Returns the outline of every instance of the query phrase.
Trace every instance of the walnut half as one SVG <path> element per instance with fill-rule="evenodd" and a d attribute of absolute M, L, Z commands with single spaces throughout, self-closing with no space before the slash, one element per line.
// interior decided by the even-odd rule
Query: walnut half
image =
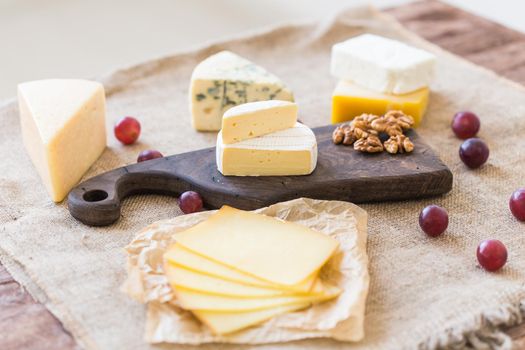
<path fill-rule="evenodd" d="M 408 153 L 413 152 L 414 146 L 410 139 L 406 136 L 401 134 L 402 135 L 392 136 L 384 143 L 384 147 L 388 153 L 394 154 L 399 153 Z"/>
<path fill-rule="evenodd" d="M 375 153 L 382 152 L 383 150 L 383 145 L 380 140 L 378 136 L 374 135 L 370 135 L 367 137 L 358 139 L 354 144 L 354 149 L 358 151 L 370 153 Z"/>

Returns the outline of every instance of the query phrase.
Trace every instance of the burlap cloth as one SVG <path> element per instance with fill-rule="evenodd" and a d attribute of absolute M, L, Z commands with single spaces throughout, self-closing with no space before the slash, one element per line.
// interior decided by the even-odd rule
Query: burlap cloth
<path fill-rule="evenodd" d="M 134 162 L 140 149 L 155 148 L 168 155 L 214 145 L 215 133 L 197 133 L 191 128 L 187 102 L 191 69 L 206 56 L 223 49 L 229 49 L 262 65 L 282 78 L 293 90 L 300 107 L 300 119 L 313 128 L 329 123 L 331 92 L 337 81 L 329 76 L 330 47 L 334 43 L 365 31 L 402 39 L 435 52 L 439 59 L 428 113 L 419 131 L 454 173 L 454 187 L 448 195 L 426 200 L 364 205 L 369 214 L 368 252 L 370 260 L 371 285 L 366 309 L 365 340 L 357 344 L 339 343 L 328 340 L 313 340 L 260 347 L 266 349 L 379 348 L 383 349 L 452 347 L 493 345 L 508 349 L 511 340 L 496 328 L 521 322 L 525 307 L 525 225 L 514 220 L 508 208 L 508 198 L 513 190 L 525 184 L 525 89 L 443 51 L 405 31 L 393 20 L 366 9 L 348 11 L 335 19 L 318 24 L 287 26 L 149 62 L 115 72 L 102 80 L 108 95 L 108 126 L 122 115 L 136 115 L 142 122 L 143 130 L 140 143 L 129 147 L 122 146 L 109 134 L 109 147 L 85 177 Z M 146 308 L 118 292 L 125 277 L 125 256 L 123 248 L 140 228 L 154 221 L 180 215 L 174 198 L 158 196 L 138 196 L 125 201 L 122 220 L 110 227 L 94 228 L 84 226 L 69 216 L 66 203 L 56 205 L 51 202 L 22 146 L 16 102 L 12 101 L 0 108 L 0 141 L 2 153 L 0 179 L 1 260 L 19 281 L 57 316 L 83 347 L 107 349 L 155 349 L 142 341 Z M 481 117 L 482 125 L 480 135 L 490 146 L 491 154 L 487 165 L 476 171 L 467 170 L 457 156 L 460 140 L 455 138 L 449 127 L 451 116 L 460 109 L 471 109 Z M 498 273 L 487 273 L 478 267 L 475 255 L 477 244 L 487 238 L 501 239 L 509 249 L 508 265 Z M 420 231 L 417 220 L 420 209 L 431 202 L 444 206 L 450 213 L 450 224 L 447 233 L 439 239 L 429 239 Z"/>

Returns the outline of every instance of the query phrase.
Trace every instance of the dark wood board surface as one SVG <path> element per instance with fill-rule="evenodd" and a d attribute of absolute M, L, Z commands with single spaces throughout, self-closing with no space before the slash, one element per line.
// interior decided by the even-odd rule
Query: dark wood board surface
<path fill-rule="evenodd" d="M 387 10 L 406 27 L 430 41 L 477 64 L 484 66 L 514 81 L 525 84 L 525 34 L 517 32 L 492 22 L 436 1 L 422 1 Z M 4 268 L 0 265 L 0 349 L 10 350 L 43 349 L 76 349 L 77 345 L 69 334 L 44 306 L 34 301 L 29 295 L 9 274 Z M 525 348 L 525 324 L 508 330 L 508 333 L 514 338 L 516 348 Z"/>
<path fill-rule="evenodd" d="M 316 170 L 308 176 L 222 176 L 216 165 L 216 151 L 214 147 L 125 166 L 91 178 L 81 183 L 70 192 L 68 199 L 68 207 L 72 215 L 83 223 L 96 226 L 109 225 L 120 218 L 120 204 L 127 195 L 157 193 L 178 196 L 184 191 L 193 190 L 202 195 L 206 208 L 219 208 L 224 204 L 246 210 L 253 210 L 276 203 L 302 197 L 331 200 L 344 200 L 356 203 L 422 198 L 446 193 L 452 189 L 452 173 L 430 148 L 412 131 L 407 134 L 414 144 L 414 152 L 392 155 L 386 152 L 371 154 L 356 151 L 351 147 L 333 144 L 332 140 L 333 124 L 313 129 L 318 143 L 318 158 Z"/>

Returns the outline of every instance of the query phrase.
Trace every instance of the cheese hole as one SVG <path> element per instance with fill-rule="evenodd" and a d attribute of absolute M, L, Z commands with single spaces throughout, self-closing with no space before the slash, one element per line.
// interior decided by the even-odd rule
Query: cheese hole
<path fill-rule="evenodd" d="M 205 108 L 204 111 L 203 109 L 204 113 L 209 114 L 212 110 L 213 109 L 209 107 L 207 108 Z"/>
<path fill-rule="evenodd" d="M 232 126 L 235 127 L 237 126 L 237 123 L 233 123 Z"/>
<path fill-rule="evenodd" d="M 107 198 L 109 194 L 105 191 L 101 190 L 92 190 L 87 192 L 83 194 L 83 199 L 88 202 L 96 202 L 101 201 Z"/>
<path fill-rule="evenodd" d="M 249 136 L 253 136 L 253 132 L 251 130 L 249 133 Z"/>

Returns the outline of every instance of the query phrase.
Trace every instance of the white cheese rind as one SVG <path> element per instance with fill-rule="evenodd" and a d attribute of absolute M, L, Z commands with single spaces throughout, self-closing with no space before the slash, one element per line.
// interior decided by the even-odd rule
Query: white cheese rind
<path fill-rule="evenodd" d="M 223 115 L 230 107 L 249 102 L 273 100 L 293 101 L 293 94 L 280 79 L 263 68 L 229 51 L 223 51 L 209 57 L 197 65 L 192 74 L 190 86 L 190 109 L 192 117 L 192 124 L 195 129 L 203 131 L 216 131 L 220 130 Z"/>
<path fill-rule="evenodd" d="M 18 96 L 22 136 L 25 147 L 34 165 L 53 201 L 58 202 L 63 200 L 72 187 L 76 185 L 83 175 L 98 158 L 106 147 L 105 114 L 105 96 L 103 86 L 99 83 L 85 80 L 63 79 L 50 79 L 23 83 L 18 86 Z"/>
<path fill-rule="evenodd" d="M 344 80 L 349 80 L 375 91 L 390 94 L 405 94 L 419 89 L 429 85 L 434 75 L 435 56 L 428 52 L 394 40 L 370 34 L 364 34 L 336 44 L 332 47 L 331 64 L 331 73 L 334 77 Z"/>
<path fill-rule="evenodd" d="M 287 101 L 272 100 L 268 101 L 251 102 L 233 107 L 224 113 L 222 123 L 222 139 L 225 144 L 229 144 L 283 130 L 293 127 L 297 121 L 298 108 L 296 103 Z"/>
<path fill-rule="evenodd" d="M 218 170 L 224 175 L 243 176 L 275 176 L 298 175 L 306 175 L 312 173 L 316 168 L 318 151 L 316 138 L 312 130 L 306 126 L 297 122 L 294 127 L 284 130 L 231 144 L 223 144 L 221 132 L 218 133 L 216 152 L 216 158 Z M 237 158 L 230 160 L 224 158 L 227 151 L 235 149 L 245 151 L 246 156 Z M 293 161 L 296 155 L 304 155 L 305 151 L 309 154 L 305 163 L 301 164 L 300 170 Z M 280 159 L 288 155 L 292 161 L 278 162 L 273 162 L 273 157 Z M 223 162 L 231 162 L 234 170 L 227 170 L 227 165 Z M 265 163 L 259 160 L 264 157 Z"/>

